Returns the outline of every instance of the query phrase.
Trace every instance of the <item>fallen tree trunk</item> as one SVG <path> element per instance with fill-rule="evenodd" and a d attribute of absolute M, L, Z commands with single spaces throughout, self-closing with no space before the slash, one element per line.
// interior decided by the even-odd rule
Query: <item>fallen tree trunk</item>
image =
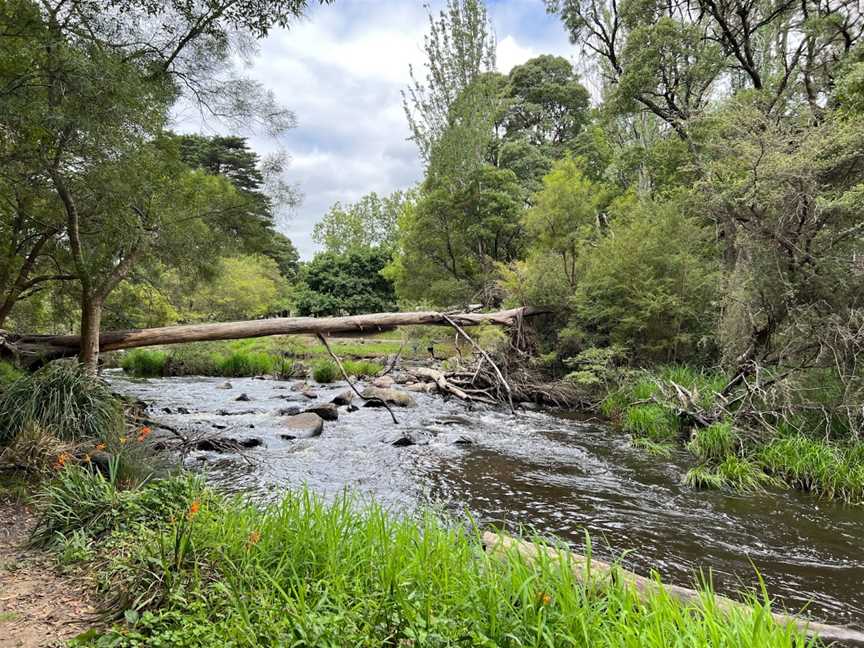
<path fill-rule="evenodd" d="M 366 334 L 389 330 L 399 326 L 422 325 L 452 326 L 454 321 L 461 326 L 475 326 L 481 324 L 509 326 L 515 323 L 522 317 L 539 314 L 546 311 L 530 308 L 518 308 L 488 313 L 443 313 L 434 311 L 379 313 L 342 317 L 313 318 L 309 317 L 256 320 L 221 323 L 183 325 L 157 328 L 105 332 L 100 335 L 100 352 L 149 346 L 282 335 L 302 334 L 325 335 Z M 20 358 L 23 364 L 78 355 L 82 338 L 75 335 L 20 335 L 0 330 L 0 352 Z"/>
<path fill-rule="evenodd" d="M 703 597 L 698 591 L 670 584 L 661 584 L 653 579 L 641 576 L 614 565 L 580 555 L 490 532 L 484 532 L 481 539 L 487 551 L 494 554 L 505 555 L 514 551 L 531 563 L 545 558 L 553 561 L 564 560 L 570 565 L 575 579 L 580 582 L 601 582 L 605 579 L 622 582 L 634 588 L 641 599 L 647 599 L 662 589 L 669 595 L 687 605 L 700 605 Z M 808 635 L 818 637 L 825 641 L 834 641 L 849 645 L 864 645 L 864 632 L 850 628 L 813 622 L 797 616 L 774 612 L 770 615 L 781 626 L 792 625 Z M 745 612 L 750 609 L 747 605 L 719 595 L 714 595 L 714 601 L 718 609 L 726 613 Z"/>

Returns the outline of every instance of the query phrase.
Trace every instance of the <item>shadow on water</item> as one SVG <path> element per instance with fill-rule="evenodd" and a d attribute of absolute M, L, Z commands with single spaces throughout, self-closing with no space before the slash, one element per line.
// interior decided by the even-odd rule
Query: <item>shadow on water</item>
<path fill-rule="evenodd" d="M 456 514 L 469 513 L 478 523 L 557 536 L 579 549 L 588 531 L 597 554 L 605 558 L 622 558 L 625 565 L 642 574 L 656 569 L 667 581 L 689 586 L 698 572 L 711 573 L 717 590 L 728 594 L 757 586 L 756 569 L 761 575 L 771 596 L 794 613 L 806 607 L 816 619 L 864 628 L 864 508 L 846 506 L 787 491 L 745 496 L 689 489 L 680 483 L 687 466 L 685 454 L 660 459 L 630 446 L 625 436 L 607 427 L 552 413 L 531 411 L 514 418 L 507 412 L 490 409 L 468 411 L 463 404 L 417 393 L 418 408 L 399 411 L 400 426 L 394 426 L 383 410 L 362 408 L 350 414 L 341 408 L 339 421 L 326 423 L 322 437 L 287 441 L 279 436 L 281 421 L 277 409 L 328 401 L 346 385 L 318 387 L 318 398 L 312 402 L 285 382 L 231 378 L 232 390 L 216 389 L 225 379 L 191 378 L 132 380 L 112 372 L 110 379 L 120 391 L 150 402 L 153 417 L 184 430 L 207 430 L 237 438 L 259 438 L 265 445 L 247 453 L 250 462 L 235 456 L 201 452 L 191 455 L 188 463 L 204 467 L 209 480 L 225 491 L 244 492 L 262 501 L 277 499 L 284 490 L 304 484 L 327 497 L 348 488 L 371 497 L 396 510 L 411 511 L 428 504 L 440 505 Z M 392 442 L 409 431 L 420 444 L 394 448 Z M 250 401 L 234 400 L 244 392 Z"/>

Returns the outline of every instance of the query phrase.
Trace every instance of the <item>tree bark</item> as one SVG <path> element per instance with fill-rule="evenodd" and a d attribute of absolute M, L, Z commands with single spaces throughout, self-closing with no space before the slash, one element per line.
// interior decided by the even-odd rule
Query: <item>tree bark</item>
<path fill-rule="evenodd" d="M 85 364 L 97 352 L 158 345 L 296 334 L 351 335 L 372 333 L 409 325 L 425 325 L 452 326 L 453 321 L 462 326 L 472 326 L 483 324 L 509 326 L 517 322 L 520 316 L 532 316 L 547 312 L 536 308 L 519 308 L 487 313 L 445 313 L 430 311 L 364 314 L 355 316 L 320 318 L 303 317 L 187 325 L 145 329 L 105 332 L 96 337 L 90 333 L 98 330 L 102 307 L 101 300 L 82 300 L 82 308 L 89 309 L 89 315 L 82 318 L 82 336 L 20 335 L 0 331 L 0 349 L 17 356 L 25 364 L 78 355 Z"/>
<path fill-rule="evenodd" d="M 80 362 L 88 373 L 95 374 L 98 368 L 98 360 L 100 349 L 100 335 L 102 308 L 102 302 L 97 298 L 82 294 L 81 306 L 82 308 L 80 341 L 78 347 L 78 356 Z"/>

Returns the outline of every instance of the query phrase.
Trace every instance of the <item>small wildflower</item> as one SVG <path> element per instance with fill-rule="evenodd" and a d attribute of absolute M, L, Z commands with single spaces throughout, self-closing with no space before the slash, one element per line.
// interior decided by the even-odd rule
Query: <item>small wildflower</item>
<path fill-rule="evenodd" d="M 143 426 L 140 430 L 137 438 L 139 442 L 143 442 L 152 432 L 151 428 L 147 426 Z"/>
<path fill-rule="evenodd" d="M 543 605 L 550 605 L 552 601 L 552 597 L 548 593 L 544 592 L 539 592 L 537 596 L 538 601 Z"/>
<path fill-rule="evenodd" d="M 253 530 L 249 535 L 248 541 L 248 545 L 253 546 L 259 542 L 261 538 L 260 532 L 257 530 Z"/>
<path fill-rule="evenodd" d="M 59 471 L 64 467 L 71 457 L 68 453 L 63 452 L 59 455 L 55 464 L 54 465 L 54 469 Z"/>
<path fill-rule="evenodd" d="M 106 449 L 106 444 L 104 443 L 100 443 L 95 446 L 95 450 L 100 451 L 102 451 Z"/>
<path fill-rule="evenodd" d="M 197 514 L 200 510 L 200 502 L 196 498 L 191 504 L 188 510 L 187 515 L 187 519 L 192 520 Z"/>

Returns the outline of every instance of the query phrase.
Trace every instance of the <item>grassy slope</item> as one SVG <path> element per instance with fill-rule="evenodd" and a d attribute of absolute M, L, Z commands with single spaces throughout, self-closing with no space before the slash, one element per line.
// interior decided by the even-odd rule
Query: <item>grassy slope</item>
<path fill-rule="evenodd" d="M 189 478 L 155 481 L 134 491 L 117 491 L 110 481 L 71 466 L 40 496 L 44 514 L 35 538 L 63 553 L 73 541 L 84 564 L 100 575 L 101 588 L 114 612 L 125 613 L 124 620 L 102 636 L 92 631 L 78 645 L 252 646 L 261 645 L 330 646 L 803 646 L 809 643 L 793 629 L 777 626 L 766 613 L 769 605 L 753 600 L 751 611 L 727 615 L 716 610 L 707 591 L 701 604 L 683 605 L 663 594 L 643 602 L 626 586 L 577 582 L 566 565 L 553 560 L 530 565 L 515 554 L 504 560 L 484 554 L 474 533 L 460 526 L 446 526 L 430 514 L 412 520 L 395 518 L 373 505 L 359 506 L 349 495 L 326 505 L 308 493 L 289 493 L 280 503 L 264 509 L 217 496 Z"/>

